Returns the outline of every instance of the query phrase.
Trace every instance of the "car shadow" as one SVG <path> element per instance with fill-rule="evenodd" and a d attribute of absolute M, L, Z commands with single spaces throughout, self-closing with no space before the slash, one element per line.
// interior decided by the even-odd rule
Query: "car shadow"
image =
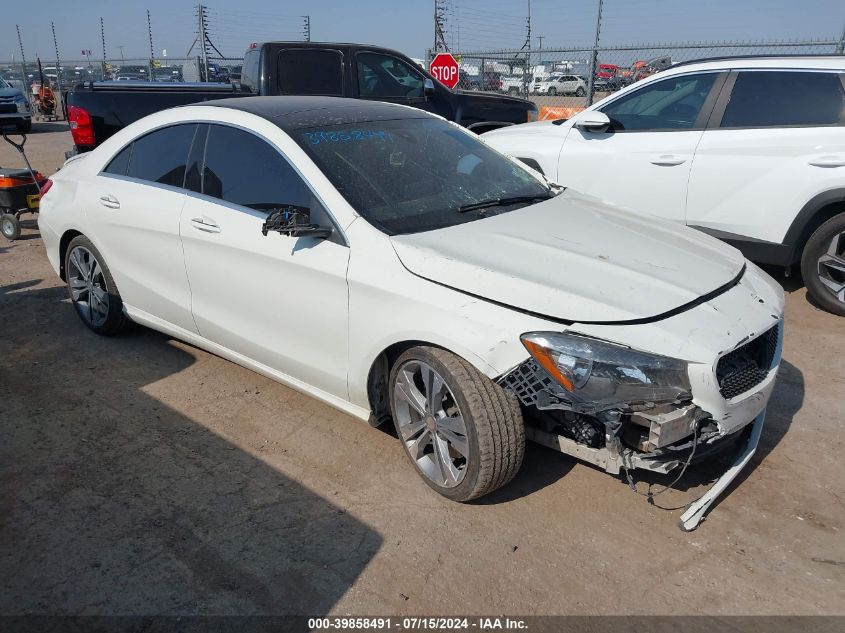
<path fill-rule="evenodd" d="M 555 483 L 568 474 L 578 462 L 575 458 L 563 454 L 533 442 L 527 442 L 522 466 L 516 476 L 508 485 L 471 503 L 478 505 L 493 505 L 510 502 L 535 493 Z"/>
<path fill-rule="evenodd" d="M 119 337 L 98 337 L 86 329 L 75 315 L 63 287 L 44 288 L 34 279 L 0 287 L 0 319 L 8 325 L 0 342 L 0 564 L 0 612 L 4 615 L 318 615 L 327 613 L 349 589 L 380 548 L 383 538 L 371 527 L 248 452 L 147 393 L 149 387 L 191 367 L 194 357 L 167 337 L 141 327 Z"/>

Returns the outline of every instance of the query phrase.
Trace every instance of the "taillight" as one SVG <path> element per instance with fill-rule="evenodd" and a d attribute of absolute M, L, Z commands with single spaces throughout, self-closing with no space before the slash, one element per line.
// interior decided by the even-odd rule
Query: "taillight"
<path fill-rule="evenodd" d="M 94 146 L 96 144 L 94 131 L 91 116 L 84 108 L 77 106 L 70 105 L 67 107 L 68 115 L 69 125 L 74 142 L 78 147 Z"/>
<path fill-rule="evenodd" d="M 50 190 L 53 184 L 53 181 L 49 179 L 46 179 L 41 186 L 40 191 L 40 197 L 43 198 L 46 193 Z"/>

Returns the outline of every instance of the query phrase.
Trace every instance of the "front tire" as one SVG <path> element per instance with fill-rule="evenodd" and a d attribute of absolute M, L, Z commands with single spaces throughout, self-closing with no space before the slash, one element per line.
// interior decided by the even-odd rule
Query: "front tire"
<path fill-rule="evenodd" d="M 124 314 L 122 301 L 113 278 L 101 254 L 89 239 L 81 235 L 74 238 L 67 247 L 65 258 L 65 269 L 68 291 L 73 305 L 79 317 L 87 327 L 98 334 L 105 335 L 116 334 L 128 328 L 131 322 Z"/>
<path fill-rule="evenodd" d="M 408 349 L 395 361 L 390 377 L 390 406 L 396 430 L 405 451 L 426 483 L 439 494 L 454 501 L 465 502 L 490 493 L 511 481 L 521 466 L 525 447 L 525 432 L 520 408 L 515 396 L 498 386 L 463 359 L 443 349 L 422 346 Z"/>
<path fill-rule="evenodd" d="M 809 294 L 820 307 L 834 314 L 845 316 L 845 212 L 832 218 L 820 226 L 811 236 L 806 244 L 802 255 L 801 264 L 802 275 Z"/>
<path fill-rule="evenodd" d="M 548 89 L 548 95 L 551 96 L 556 96 L 557 94 L 556 88 L 552 87 Z"/>

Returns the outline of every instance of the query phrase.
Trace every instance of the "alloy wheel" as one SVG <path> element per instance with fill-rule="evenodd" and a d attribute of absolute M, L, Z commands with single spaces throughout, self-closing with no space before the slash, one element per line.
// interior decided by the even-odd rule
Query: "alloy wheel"
<path fill-rule="evenodd" d="M 827 250 L 818 258 L 817 269 L 819 280 L 832 295 L 839 301 L 845 303 L 845 231 L 833 236 Z"/>
<path fill-rule="evenodd" d="M 409 454 L 424 475 L 439 486 L 452 488 L 460 484 L 465 477 L 469 453 L 469 444 L 465 422 L 453 393 L 441 375 L 429 365 L 421 361 L 410 360 L 398 369 L 393 392 L 394 406 L 400 438 L 404 442 Z"/>
<path fill-rule="evenodd" d="M 109 297 L 102 268 L 92 253 L 83 246 L 76 246 L 71 252 L 68 260 L 69 264 L 67 274 L 71 297 L 75 307 L 83 319 L 91 325 L 97 327 L 102 326 L 108 317 L 109 303 Z"/>

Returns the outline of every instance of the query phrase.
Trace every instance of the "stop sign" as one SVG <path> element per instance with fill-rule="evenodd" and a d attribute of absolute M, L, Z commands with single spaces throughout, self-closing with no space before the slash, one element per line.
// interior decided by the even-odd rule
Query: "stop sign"
<path fill-rule="evenodd" d="M 449 88 L 455 88 L 459 81 L 459 65 L 453 56 L 448 53 L 440 53 L 435 56 L 430 65 L 430 71 L 433 76 Z"/>

